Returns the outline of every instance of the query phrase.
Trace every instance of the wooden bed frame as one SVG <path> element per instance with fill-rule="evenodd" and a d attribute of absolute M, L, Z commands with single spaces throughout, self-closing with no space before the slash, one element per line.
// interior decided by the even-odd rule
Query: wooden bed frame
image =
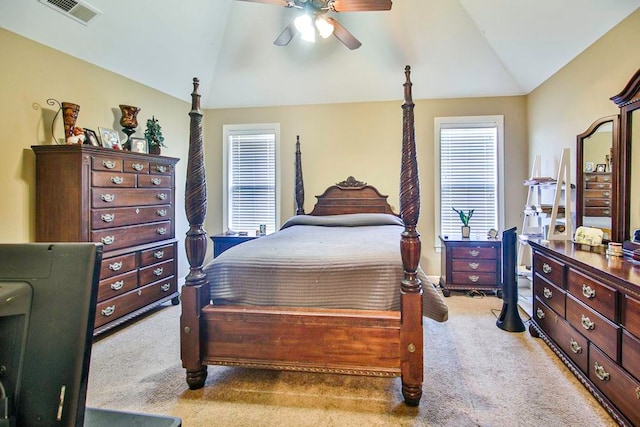
<path fill-rule="evenodd" d="M 419 213 L 419 194 L 410 70 L 409 65 L 405 69 L 401 176 L 400 183 L 400 215 L 406 226 L 399 239 L 404 275 L 399 285 L 401 293 L 401 312 L 387 311 L 252 306 L 216 306 L 210 304 L 209 287 L 202 269 L 208 241 L 203 225 L 206 213 L 206 194 L 199 84 L 197 78 L 193 82 L 189 154 L 186 187 L 186 212 L 190 226 L 185 242 L 190 271 L 182 288 L 181 341 L 181 357 L 190 389 L 202 388 L 206 379 L 208 365 L 220 365 L 327 373 L 353 374 L 388 377 L 401 376 L 403 396 L 407 405 L 417 406 L 422 396 L 423 364 L 422 283 L 416 278 L 421 249 L 420 236 L 416 229 Z M 364 212 L 392 212 L 384 197 L 374 188 L 350 179 L 327 189 L 310 215 L 319 215 Z M 302 185 L 301 162 L 298 141 L 296 153 L 296 214 L 303 214 L 304 191 Z"/>

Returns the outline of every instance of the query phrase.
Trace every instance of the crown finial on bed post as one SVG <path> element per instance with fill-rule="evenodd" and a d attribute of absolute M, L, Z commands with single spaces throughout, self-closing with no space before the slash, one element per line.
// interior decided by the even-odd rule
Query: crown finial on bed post
<path fill-rule="evenodd" d="M 201 96 L 198 92 L 199 84 L 199 79 L 195 76 L 193 79 L 193 92 L 191 93 L 192 101 L 192 108 L 191 106 L 192 111 L 195 111 L 200 112 L 200 100 Z"/>
<path fill-rule="evenodd" d="M 304 209 L 304 185 L 303 180 L 302 165 L 300 145 L 300 138 L 298 134 L 296 137 L 296 146 L 295 169 L 295 195 L 296 211 L 296 215 L 301 215 L 305 214 Z"/>

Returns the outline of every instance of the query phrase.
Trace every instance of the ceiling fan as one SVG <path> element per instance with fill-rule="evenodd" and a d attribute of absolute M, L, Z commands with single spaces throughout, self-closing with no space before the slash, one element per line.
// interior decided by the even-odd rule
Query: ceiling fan
<path fill-rule="evenodd" d="M 315 42 L 316 34 L 326 38 L 333 34 L 339 40 L 351 50 L 361 47 L 361 42 L 340 24 L 336 19 L 324 16 L 329 12 L 349 12 L 382 11 L 390 10 L 392 6 L 392 0 L 237 0 L 281 6 L 288 8 L 295 8 L 301 11 L 300 15 L 291 22 L 274 41 L 274 45 L 287 46 L 297 31 L 301 34 L 301 38 L 306 41 Z"/>

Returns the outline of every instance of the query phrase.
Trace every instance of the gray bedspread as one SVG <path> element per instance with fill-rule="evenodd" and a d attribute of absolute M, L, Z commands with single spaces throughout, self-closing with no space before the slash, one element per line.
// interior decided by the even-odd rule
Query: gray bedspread
<path fill-rule="evenodd" d="M 353 214 L 316 217 L 312 216 L 295 216 L 285 223 L 279 232 L 255 239 L 229 249 L 207 264 L 204 269 L 210 286 L 211 298 L 214 304 L 237 305 L 254 305 L 392 310 L 400 310 L 400 282 L 403 276 L 403 269 L 400 251 L 400 237 L 404 227 L 400 219 L 391 215 L 381 214 Z M 448 308 L 441 295 L 420 268 L 419 274 L 424 290 L 424 315 L 437 321 L 445 321 L 448 316 Z"/>

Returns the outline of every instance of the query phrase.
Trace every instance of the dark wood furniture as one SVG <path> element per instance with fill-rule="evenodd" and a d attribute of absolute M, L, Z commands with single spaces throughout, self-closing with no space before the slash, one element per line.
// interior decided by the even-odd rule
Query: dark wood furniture
<path fill-rule="evenodd" d="M 599 217 L 611 217 L 612 174 L 609 172 L 584 172 L 583 175 L 584 186 L 583 190 L 584 200 L 584 216 Z"/>
<path fill-rule="evenodd" d="M 542 338 L 582 383 L 597 399 L 620 425 L 640 425 L 640 269 L 632 260 L 613 257 L 609 258 L 597 253 L 581 250 L 579 246 L 569 242 L 551 242 L 543 244 L 536 241 L 529 241 L 533 251 L 533 315 L 530 326 L 531 334 Z"/>
<path fill-rule="evenodd" d="M 439 236 L 442 243 L 441 264 L 441 275 L 439 283 L 445 297 L 450 296 L 450 290 L 461 291 L 471 290 L 484 291 L 494 291 L 498 297 L 502 297 L 501 268 L 501 238 L 483 238 L 479 237 L 463 238 L 459 236 Z"/>
<path fill-rule="evenodd" d="M 397 285 L 401 292 L 402 312 L 287 307 L 239 306 L 218 306 L 210 304 L 209 289 L 203 270 L 203 263 L 206 251 L 206 233 L 202 227 L 206 211 L 206 195 L 202 135 L 202 119 L 198 79 L 194 79 L 192 98 L 189 162 L 187 172 L 186 209 L 190 227 L 186 240 L 187 254 L 191 268 L 182 291 L 181 352 L 183 366 L 186 370 L 188 387 L 195 389 L 203 386 L 207 375 L 207 365 L 216 364 L 285 370 L 402 377 L 402 392 L 407 405 L 418 405 L 422 395 L 423 368 L 422 285 L 417 276 L 421 245 L 416 226 L 419 214 L 419 193 L 410 69 L 406 67 L 404 88 L 402 154 L 400 185 L 401 216 L 406 228 L 398 239 L 405 277 Z M 372 212 L 362 197 L 351 196 L 358 191 L 338 187 L 318 200 L 319 209 L 325 214 Z M 301 172 L 296 170 L 296 191 L 297 213 L 302 213 L 303 199 Z M 373 201 L 377 210 L 381 201 Z M 334 200 L 340 193 L 343 200 Z M 301 163 L 297 155 L 296 166 Z"/>
<path fill-rule="evenodd" d="M 167 301 L 178 304 L 176 244 L 174 220 L 175 212 L 175 158 L 133 153 L 86 145 L 32 146 L 36 156 L 36 241 L 41 242 L 94 242 L 103 244 L 104 252 L 101 267 L 94 335 L 98 334 L 114 327 Z"/>
<path fill-rule="evenodd" d="M 214 258 L 218 256 L 225 251 L 237 245 L 247 241 L 252 240 L 259 236 L 246 236 L 234 235 L 219 234 L 211 236 L 212 243 L 213 241 Z"/>

